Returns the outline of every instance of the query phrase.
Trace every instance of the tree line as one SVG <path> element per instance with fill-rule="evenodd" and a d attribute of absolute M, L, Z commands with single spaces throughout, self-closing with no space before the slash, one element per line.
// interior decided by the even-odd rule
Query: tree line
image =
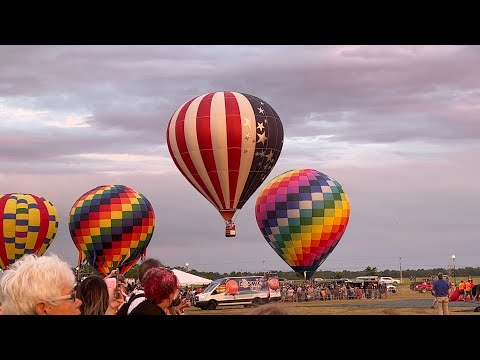
<path fill-rule="evenodd" d="M 367 266 L 364 270 L 358 271 L 351 271 L 347 270 L 339 271 L 321 270 L 314 273 L 313 278 L 334 279 L 346 278 L 353 279 L 359 276 L 387 276 L 400 279 L 421 278 L 425 278 L 435 276 L 440 272 L 442 272 L 451 278 L 455 277 L 459 279 L 471 276 L 477 277 L 480 276 L 480 267 L 469 267 L 454 269 L 437 268 L 429 269 L 415 269 L 417 270 L 405 269 L 400 274 L 400 270 L 379 270 L 375 267 Z M 264 271 L 256 272 L 237 272 L 233 271 L 228 273 L 208 272 L 197 271 L 196 269 L 188 269 L 185 267 L 178 266 L 172 268 L 193 274 L 194 275 L 213 280 L 229 276 L 243 276 L 264 275 Z M 275 273 L 280 277 L 289 280 L 302 280 L 303 276 L 293 271 L 282 271 L 270 270 Z M 89 264 L 85 264 L 77 272 L 78 278 L 91 274 L 101 275 Z M 139 266 L 137 262 L 125 275 L 126 278 L 137 278 Z"/>

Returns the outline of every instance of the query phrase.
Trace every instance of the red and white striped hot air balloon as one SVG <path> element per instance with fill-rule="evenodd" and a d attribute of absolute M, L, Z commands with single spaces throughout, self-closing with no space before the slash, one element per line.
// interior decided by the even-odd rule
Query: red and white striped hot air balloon
<path fill-rule="evenodd" d="M 228 91 L 205 94 L 191 99 L 178 108 L 170 119 L 167 131 L 167 144 L 171 155 L 177 167 L 189 182 L 219 211 L 226 223 L 226 237 L 235 236 L 235 227 L 233 219 L 235 212 L 241 208 L 267 177 L 275 165 L 282 150 L 284 133 L 280 118 L 272 107 L 260 98 L 248 94 Z"/>

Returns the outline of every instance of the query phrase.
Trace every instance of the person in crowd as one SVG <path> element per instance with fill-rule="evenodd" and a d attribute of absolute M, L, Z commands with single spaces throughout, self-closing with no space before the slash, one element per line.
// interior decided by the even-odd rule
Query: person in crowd
<path fill-rule="evenodd" d="M 5 270 L 0 280 L 0 299 L 3 315 L 80 315 L 81 300 L 76 297 L 75 284 L 75 275 L 69 265 L 54 254 L 39 256 L 32 254 L 26 254 Z"/>
<path fill-rule="evenodd" d="M 140 266 L 139 269 L 136 288 L 130 293 L 129 301 L 124 304 L 117 313 L 117 315 L 129 315 L 135 307 L 145 300 L 143 278 L 146 272 L 152 268 L 164 268 L 163 264 L 159 260 L 152 258 L 150 258 L 143 261 Z M 166 310 L 167 315 L 185 315 L 184 309 L 191 306 L 191 303 L 189 299 L 182 299 L 179 291 L 179 294 L 172 303 L 172 305 Z"/>
<path fill-rule="evenodd" d="M 76 289 L 77 293 L 77 296 L 82 302 L 80 309 L 82 315 L 113 315 L 116 313 L 117 309 L 123 302 L 124 297 L 120 289 L 111 297 L 110 297 L 107 284 L 101 276 L 95 275 L 90 275 L 85 278 L 78 284 Z"/>
<path fill-rule="evenodd" d="M 465 281 L 464 290 L 464 301 L 467 301 L 467 297 L 469 297 L 470 302 L 471 301 L 475 300 L 473 299 L 472 290 L 472 286 L 473 281 L 469 279 L 470 280 Z"/>
<path fill-rule="evenodd" d="M 191 306 L 191 301 L 187 298 L 182 298 L 180 294 L 174 299 L 171 306 L 167 309 L 167 315 L 184 315 L 186 314 L 184 310 L 186 308 Z"/>
<path fill-rule="evenodd" d="M 115 277 L 107 277 L 103 278 L 104 282 L 106 283 L 107 289 L 109 296 L 109 303 L 113 304 L 116 302 L 123 301 L 119 304 L 122 305 L 124 301 L 128 301 L 128 297 L 126 293 L 124 275 L 119 275 Z"/>
<path fill-rule="evenodd" d="M 465 282 L 462 280 L 461 280 L 458 287 L 460 295 L 460 296 L 458 300 L 464 301 L 465 297 Z"/>
<path fill-rule="evenodd" d="M 158 260 L 154 258 L 145 259 L 140 265 L 138 273 L 137 284 L 134 290 L 130 294 L 129 300 L 118 310 L 117 315 L 126 315 L 130 314 L 133 309 L 145 300 L 143 278 L 147 271 L 153 268 L 158 268 L 163 267 L 162 263 Z"/>
<path fill-rule="evenodd" d="M 167 315 L 168 310 L 166 309 L 172 306 L 172 302 L 179 296 L 178 279 L 176 275 L 169 269 L 156 267 L 151 269 L 146 272 L 142 280 L 144 285 L 145 300 L 139 304 L 136 308 L 131 311 L 129 315 Z"/>
<path fill-rule="evenodd" d="M 439 278 L 433 282 L 433 287 L 432 292 L 437 300 L 436 311 L 437 309 L 437 315 L 449 315 L 449 305 L 448 307 L 449 299 L 449 286 L 448 282 L 443 279 L 443 273 L 439 272 L 437 276 Z"/>
<path fill-rule="evenodd" d="M 257 307 L 249 313 L 251 314 L 249 315 L 289 315 L 288 311 L 277 304 L 271 303 L 273 304 L 268 304 Z"/>

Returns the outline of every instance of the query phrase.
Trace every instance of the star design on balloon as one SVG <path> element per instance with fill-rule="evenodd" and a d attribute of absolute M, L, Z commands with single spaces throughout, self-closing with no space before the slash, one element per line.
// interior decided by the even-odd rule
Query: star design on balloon
<path fill-rule="evenodd" d="M 262 134 L 256 134 L 259 136 L 259 140 L 258 138 L 257 143 L 261 142 L 263 145 L 264 143 L 267 139 L 267 136 L 266 138 L 265 133 L 260 133 Z"/>
<path fill-rule="evenodd" d="M 248 152 L 248 149 L 244 149 L 243 152 L 246 153 Z"/>
<path fill-rule="evenodd" d="M 261 123 L 257 123 L 257 129 L 259 129 L 261 131 L 265 130 L 264 129 L 264 127 L 263 122 Z"/>
<path fill-rule="evenodd" d="M 264 109 L 260 107 L 261 108 L 257 108 L 259 111 L 259 113 L 264 114 Z"/>
<path fill-rule="evenodd" d="M 246 133 L 244 137 L 246 141 L 247 139 L 247 142 L 250 138 L 250 134 L 248 133 Z"/>
<path fill-rule="evenodd" d="M 272 162 L 272 158 L 274 154 L 272 149 L 271 151 L 270 149 L 270 152 L 267 156 L 266 154 L 267 161 L 268 161 Z"/>
<path fill-rule="evenodd" d="M 251 125 L 250 120 L 246 117 L 244 117 L 244 122 L 243 126 L 249 127 L 248 128 L 250 131 L 251 129 Z"/>

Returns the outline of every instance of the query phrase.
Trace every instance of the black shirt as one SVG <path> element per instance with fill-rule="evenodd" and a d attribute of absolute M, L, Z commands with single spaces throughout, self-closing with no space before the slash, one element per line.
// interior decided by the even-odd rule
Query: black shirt
<path fill-rule="evenodd" d="M 151 301 L 149 300 L 145 300 L 138 305 L 131 311 L 129 315 L 166 315 L 166 313 L 157 305 Z"/>

